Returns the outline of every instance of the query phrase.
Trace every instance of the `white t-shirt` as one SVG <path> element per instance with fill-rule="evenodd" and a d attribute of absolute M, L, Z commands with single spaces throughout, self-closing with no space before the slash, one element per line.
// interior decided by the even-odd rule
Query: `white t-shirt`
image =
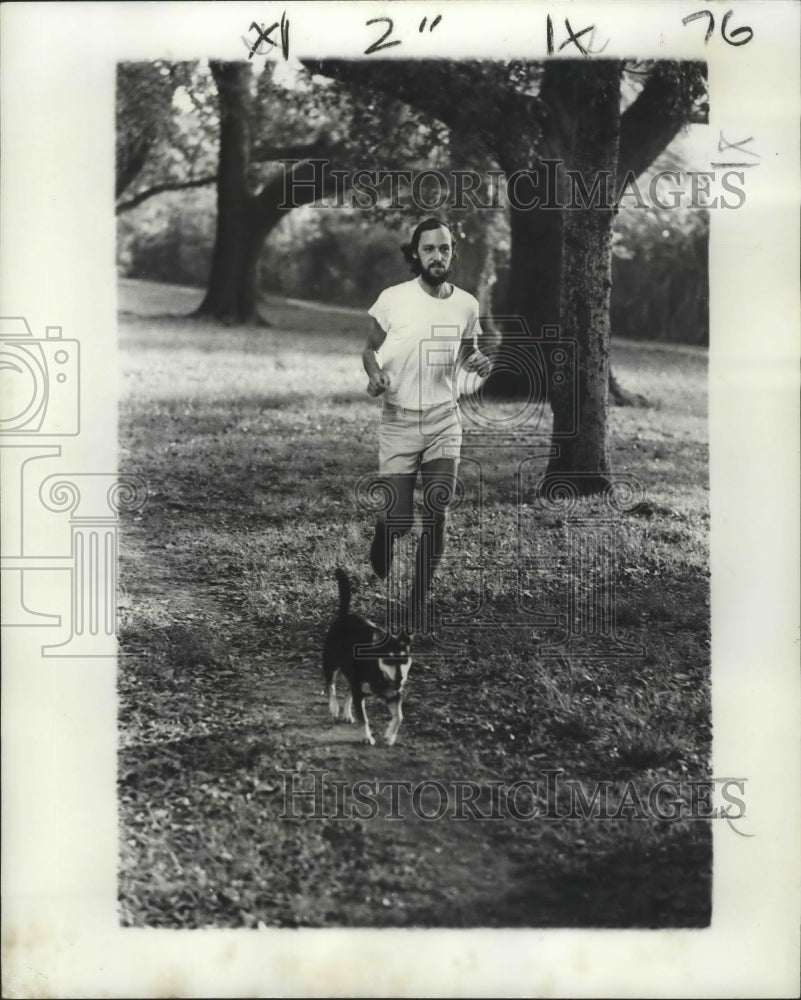
<path fill-rule="evenodd" d="M 479 321 L 479 304 L 475 297 L 454 286 L 448 298 L 436 298 L 427 293 L 415 279 L 384 289 L 368 312 L 387 334 L 377 357 L 380 365 L 390 376 L 391 384 L 383 396 L 387 403 L 418 410 L 456 400 L 455 364 L 461 340 L 468 339 L 476 346 L 481 332 Z"/>

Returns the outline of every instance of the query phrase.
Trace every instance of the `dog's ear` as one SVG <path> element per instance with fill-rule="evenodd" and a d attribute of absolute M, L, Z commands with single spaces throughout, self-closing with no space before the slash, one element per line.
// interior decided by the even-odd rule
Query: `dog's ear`
<path fill-rule="evenodd" d="M 413 633 L 408 631 L 404 629 L 399 633 L 397 638 L 402 644 L 406 645 L 410 645 L 413 637 Z"/>

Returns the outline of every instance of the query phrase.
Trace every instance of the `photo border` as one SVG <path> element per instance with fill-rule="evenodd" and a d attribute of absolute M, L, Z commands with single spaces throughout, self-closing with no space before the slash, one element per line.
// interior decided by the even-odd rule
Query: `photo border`
<path fill-rule="evenodd" d="M 117 463 L 116 269 L 113 201 L 114 69 L 118 60 L 245 57 L 249 23 L 286 10 L 297 55 L 361 57 L 367 18 L 395 17 L 404 44 L 384 53 L 389 57 L 547 56 L 546 16 L 562 38 L 564 18 L 610 38 L 605 55 L 708 60 L 711 136 L 752 137 L 762 162 L 747 178 L 747 201 L 738 211 L 710 213 L 710 477 L 712 596 L 713 773 L 747 777 L 748 837 L 714 824 L 713 926 L 699 931 L 381 930 L 164 931 L 123 929 L 117 924 L 116 685 L 113 658 L 43 658 L 39 629 L 3 629 L 3 985 L 7 996 L 471 995 L 476 996 L 786 996 L 797 988 L 799 901 L 798 456 L 799 4 L 790 2 L 708 4 L 718 22 L 732 9 L 730 27 L 751 25 L 754 39 L 734 47 L 716 30 L 705 43 L 706 19 L 682 23 L 703 6 L 680 2 L 424 3 L 20 3 L 2 6 L 2 219 L 0 273 L 3 314 L 24 316 L 38 338 L 54 323 L 81 345 L 81 434 L 63 440 L 55 472 L 116 471 Z M 436 9 L 444 15 L 435 35 L 410 29 Z M 42 542 L 68 551 L 67 535 Z"/>

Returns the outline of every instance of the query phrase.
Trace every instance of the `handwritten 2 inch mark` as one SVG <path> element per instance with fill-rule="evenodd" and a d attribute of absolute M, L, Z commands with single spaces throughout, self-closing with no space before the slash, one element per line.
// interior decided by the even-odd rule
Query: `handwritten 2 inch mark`
<path fill-rule="evenodd" d="M 433 31 L 441 21 L 443 16 L 437 15 L 432 22 L 429 27 L 429 32 Z M 423 17 L 418 29 L 421 34 L 424 30 L 426 25 L 427 17 Z"/>
<path fill-rule="evenodd" d="M 394 23 L 391 17 L 379 17 L 370 19 L 365 22 L 367 26 L 384 22 L 386 26 L 384 33 L 364 50 L 364 54 L 367 55 L 402 44 L 400 39 L 395 39 L 391 41 L 387 41 L 394 29 Z M 429 32 L 433 31 L 439 24 L 442 20 L 442 15 L 437 15 L 432 21 L 428 27 Z M 424 33 L 428 19 L 427 17 L 423 17 L 418 28 L 419 33 Z"/>

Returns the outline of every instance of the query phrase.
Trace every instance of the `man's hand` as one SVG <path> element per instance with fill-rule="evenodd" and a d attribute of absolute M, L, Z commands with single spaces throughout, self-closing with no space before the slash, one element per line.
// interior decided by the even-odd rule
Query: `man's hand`
<path fill-rule="evenodd" d="M 489 377 L 492 367 L 490 360 L 480 350 L 476 349 L 468 358 L 465 365 L 467 371 L 476 373 L 483 378 Z"/>
<path fill-rule="evenodd" d="M 376 397 L 384 393 L 391 383 L 390 376 L 382 370 L 380 370 L 370 375 L 367 390 L 368 394 L 372 397 Z"/>

